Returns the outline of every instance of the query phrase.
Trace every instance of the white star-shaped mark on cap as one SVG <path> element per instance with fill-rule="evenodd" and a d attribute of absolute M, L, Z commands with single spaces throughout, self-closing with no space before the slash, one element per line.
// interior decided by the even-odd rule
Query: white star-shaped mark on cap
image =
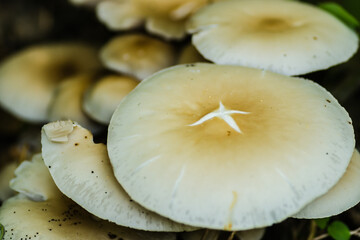
<path fill-rule="evenodd" d="M 199 125 L 211 119 L 216 117 L 221 119 L 225 121 L 229 126 L 239 133 L 243 133 L 242 132 L 238 126 L 235 121 L 230 115 L 233 114 L 250 114 L 250 112 L 247 112 L 235 110 L 230 110 L 225 108 L 225 107 L 220 100 L 219 104 L 219 108 L 209 113 L 204 116 L 199 120 L 192 124 L 188 125 L 189 126 L 194 126 Z"/>

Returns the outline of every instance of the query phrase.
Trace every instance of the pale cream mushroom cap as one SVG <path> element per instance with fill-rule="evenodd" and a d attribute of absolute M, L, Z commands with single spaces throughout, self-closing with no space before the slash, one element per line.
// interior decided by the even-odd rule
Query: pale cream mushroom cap
<path fill-rule="evenodd" d="M 95 144 L 92 139 L 92 134 L 87 130 L 77 124 L 70 121 L 62 121 L 61 124 L 57 123 L 50 123 L 44 126 L 53 125 L 53 127 L 43 129 L 42 134 L 42 153 L 45 161 L 56 184 L 62 192 L 89 212 L 102 219 L 108 220 L 122 226 L 149 231 L 171 231 L 175 232 L 188 230 L 192 230 L 195 228 L 176 223 L 168 219 L 162 217 L 145 209 L 133 201 L 126 193 L 114 177 L 112 169 L 107 153 L 106 146 L 102 144 Z M 67 125 L 73 125 L 73 131 L 69 133 L 65 131 L 69 141 L 60 143 L 52 141 L 52 133 L 53 129 L 65 127 Z"/>
<path fill-rule="evenodd" d="M 105 24 L 109 29 L 114 30 L 126 30 L 134 28 L 142 24 L 144 20 L 144 16 L 134 4 L 132 0 L 107 0 L 99 3 L 96 8 L 96 12 L 99 20 Z"/>
<path fill-rule="evenodd" d="M 108 152 L 116 177 L 130 197 L 145 207 L 175 221 L 194 226 L 235 231 L 267 226 L 281 221 L 297 212 L 312 200 L 328 191 L 343 176 L 354 149 L 354 133 L 350 117 L 333 96 L 322 87 L 311 81 L 243 67 L 198 63 L 177 66 L 158 72 L 138 85 L 119 105 L 110 122 L 108 136 Z"/>
<path fill-rule="evenodd" d="M 120 36 L 114 38 L 101 49 L 100 57 L 103 63 L 108 68 L 123 73 L 134 76 L 140 80 L 144 79 L 155 72 L 172 65 L 175 61 L 175 51 L 171 44 L 146 35 L 138 34 L 129 34 Z"/>
<path fill-rule="evenodd" d="M 355 53 L 358 47 L 358 38 L 356 33 L 330 14 L 314 6 L 296 1 L 275 1 L 229 0 L 215 3 L 204 7 L 191 17 L 188 23 L 188 31 L 193 34 L 192 40 L 194 45 L 204 57 L 218 64 L 239 65 L 263 69 L 287 75 L 299 75 L 327 68 L 346 61 Z"/>
<path fill-rule="evenodd" d="M 93 81 L 93 76 L 86 74 L 82 74 L 80 75 L 76 75 L 65 79 L 60 83 L 58 85 L 53 96 L 53 98 L 49 106 L 48 117 L 48 121 L 66 120 L 70 119 L 74 121 L 78 122 L 94 132 L 98 131 L 99 127 L 90 119 L 86 116 L 82 109 L 84 94 L 86 90 L 91 84 Z"/>
<path fill-rule="evenodd" d="M 359 151 L 355 150 L 347 170 L 338 183 L 325 194 L 321 196 L 309 204 L 299 212 L 292 217 L 297 218 L 301 218 L 312 219 L 323 218 L 332 216 L 337 215 L 349 209 L 354 206 L 360 202 L 360 156 Z"/>
<path fill-rule="evenodd" d="M 175 240 L 175 234 L 162 234 L 137 231 L 115 225 L 106 221 L 98 220 L 94 220 L 93 216 L 88 213 L 62 194 L 57 188 L 52 179 L 45 165 L 38 154 L 31 162 L 24 162 L 21 167 L 22 168 L 18 173 L 24 174 L 28 177 L 18 175 L 14 181 L 16 181 L 16 189 L 27 189 L 30 196 L 39 194 L 39 199 L 44 199 L 45 201 L 38 202 L 30 200 L 26 195 L 21 193 L 14 197 L 7 200 L 0 209 L 0 223 L 4 226 L 6 231 L 4 240 L 19 239 L 40 239 L 63 240 L 86 239 L 106 240 L 110 239 L 139 240 L 149 239 L 154 240 Z"/>
<path fill-rule="evenodd" d="M 63 44 L 52 44 L 33 47 L 23 50 L 7 59 L 0 65 L 0 105 L 18 117 L 25 120 L 33 122 L 41 122 L 47 120 L 47 110 L 53 95 L 54 90 L 59 82 L 64 78 L 80 72 L 92 72 L 100 67 L 95 50 L 92 48 L 82 44 L 69 43 Z"/>
<path fill-rule="evenodd" d="M 138 83 L 138 81 L 133 78 L 125 76 L 115 75 L 109 75 L 100 79 L 91 86 L 86 92 L 83 103 L 83 109 L 88 116 L 97 121 L 104 124 L 109 124 L 111 117 L 117 106 L 121 101 L 129 92 L 135 88 Z"/>

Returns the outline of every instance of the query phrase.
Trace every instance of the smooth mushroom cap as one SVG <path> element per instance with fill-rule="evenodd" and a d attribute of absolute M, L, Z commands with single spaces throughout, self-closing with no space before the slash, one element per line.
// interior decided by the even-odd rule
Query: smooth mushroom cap
<path fill-rule="evenodd" d="M 44 126 L 52 125 L 59 128 L 71 124 L 73 125 L 73 131 L 67 134 L 68 141 L 60 143 L 51 141 L 51 132 L 43 128 L 42 135 L 42 153 L 45 161 L 56 184 L 62 192 L 89 212 L 102 219 L 108 220 L 122 226 L 149 231 L 178 231 L 193 230 L 194 228 L 173 222 L 154 213 L 150 212 L 134 202 L 126 193 L 114 177 L 112 169 L 107 153 L 106 146 L 102 144 L 95 144 L 92 139 L 92 134 L 87 130 L 83 128 L 79 125 L 70 121 L 64 122 L 60 124 L 56 123 L 50 123 Z"/>
<path fill-rule="evenodd" d="M 93 76 L 86 74 L 82 74 L 80 75 L 76 75 L 63 80 L 61 83 L 59 83 L 56 89 L 52 100 L 49 106 L 48 117 L 48 121 L 65 120 L 71 119 L 78 122 L 94 132 L 95 132 L 100 128 L 85 115 L 82 109 L 84 94 L 87 89 L 93 81 Z"/>
<path fill-rule="evenodd" d="M 90 239 L 103 240 L 110 239 L 139 240 L 148 239 L 155 240 L 159 239 L 166 240 L 175 240 L 175 234 L 161 234 L 137 231 L 121 227 L 103 220 L 95 220 L 92 216 L 69 199 L 62 195 L 52 180 L 50 175 L 44 163 L 41 164 L 41 158 L 38 154 L 31 162 L 23 163 L 22 169 L 17 173 L 26 174 L 29 178 L 19 175 L 15 180 L 17 183 L 17 189 L 28 189 L 31 195 L 44 194 L 41 198 L 47 201 L 36 202 L 31 200 L 21 193 L 14 197 L 7 200 L 0 209 L 0 222 L 4 226 L 6 231 L 4 240 L 19 239 L 46 239 L 57 240 Z M 35 184 L 39 185 L 35 187 L 28 187 Z M 41 188 L 46 191 L 37 191 Z"/>
<path fill-rule="evenodd" d="M 174 21 L 174 20 L 168 18 L 162 17 L 149 17 L 146 22 L 145 25 L 146 30 L 151 33 L 162 37 L 166 39 L 181 39 L 185 37 L 186 35 L 185 20 Z"/>
<path fill-rule="evenodd" d="M 204 7 L 192 16 L 187 25 L 188 31 L 193 34 L 192 40 L 194 45 L 204 57 L 218 64 L 240 65 L 268 70 L 287 75 L 299 75 L 327 68 L 346 61 L 355 53 L 358 47 L 358 38 L 356 33 L 330 14 L 318 8 L 308 4 L 296 1 L 276 1 L 228 0 L 218 2 Z"/>
<path fill-rule="evenodd" d="M 31 47 L 16 54 L 5 60 L 0 67 L 0 105 L 18 117 L 27 121 L 34 122 L 41 122 L 47 120 L 47 110 L 53 96 L 54 90 L 59 82 L 63 79 L 74 74 L 82 72 L 95 72 L 100 66 L 94 49 L 86 45 L 73 43 L 64 43 L 62 44 L 53 44 Z"/>
<path fill-rule="evenodd" d="M 360 156 L 359 151 L 355 150 L 348 167 L 345 173 L 336 185 L 328 192 L 310 203 L 304 208 L 299 212 L 292 217 L 296 218 L 315 219 L 328 217 L 332 216 L 337 215 L 349 209 L 354 206 L 360 202 Z"/>
<path fill-rule="evenodd" d="M 138 83 L 138 81 L 133 78 L 125 76 L 113 75 L 109 75 L 102 78 L 92 85 L 87 91 L 84 98 L 83 105 L 83 109 L 88 116 L 97 121 L 104 124 L 109 124 L 111 117 L 117 106 L 120 102 L 129 92 L 135 88 Z"/>
<path fill-rule="evenodd" d="M 132 0 L 106 0 L 99 3 L 96 8 L 97 18 L 103 23 L 111 30 L 126 30 L 134 28 L 142 24 L 144 20 L 144 16 L 137 8 L 134 4 Z"/>
<path fill-rule="evenodd" d="M 261 70 L 232 66 L 198 63 L 177 66 L 158 72 L 138 85 L 119 105 L 110 122 L 108 136 L 108 153 L 117 179 L 131 198 L 147 208 L 175 221 L 194 226 L 235 231 L 267 226 L 281 221 L 297 212 L 312 200 L 328 191 L 343 176 L 354 149 L 354 132 L 349 115 L 331 94 L 314 82 L 298 78 L 293 78 Z"/>
<path fill-rule="evenodd" d="M 101 51 L 100 57 L 105 66 L 110 69 L 123 73 L 134 76 L 140 80 L 144 79 L 155 72 L 172 65 L 175 61 L 175 51 L 171 44 L 142 34 L 128 34 L 113 38 L 110 42 L 105 45 Z"/>

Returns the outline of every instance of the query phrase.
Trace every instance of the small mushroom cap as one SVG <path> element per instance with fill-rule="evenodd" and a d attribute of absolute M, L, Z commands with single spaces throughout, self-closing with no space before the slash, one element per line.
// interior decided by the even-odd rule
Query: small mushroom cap
<path fill-rule="evenodd" d="M 105 24 L 109 29 L 114 30 L 125 30 L 134 28 L 142 24 L 144 20 L 144 16 L 137 8 L 133 3 L 132 0 L 107 0 L 99 3 L 96 8 L 96 12 L 99 20 Z"/>
<path fill-rule="evenodd" d="M 94 122 L 85 115 L 82 109 L 84 94 L 86 90 L 91 84 L 93 80 L 92 76 L 87 74 L 80 74 L 65 79 L 60 83 L 58 85 L 53 96 L 53 98 L 49 106 L 48 117 L 48 121 L 65 120 L 70 119 L 74 121 L 78 122 L 94 132 L 95 132 L 100 128 Z"/>
<path fill-rule="evenodd" d="M 17 183 L 16 189 L 27 189 L 27 195 L 21 193 L 14 197 L 7 200 L 0 209 L 0 222 L 4 226 L 6 231 L 4 240 L 19 239 L 44 239 L 59 240 L 88 239 L 105 240 L 110 239 L 139 240 L 148 239 L 155 240 L 159 239 L 164 240 L 175 240 L 175 234 L 160 234 L 137 231 L 115 225 L 105 221 L 94 220 L 92 216 L 69 199 L 64 196 L 57 188 L 50 176 L 49 172 L 41 159 L 40 155 L 36 155 L 31 162 L 23 163 L 18 173 L 25 174 L 28 178 L 18 175 L 16 179 Z M 39 195 L 43 194 L 42 199 L 47 199 L 46 201 L 38 202 L 32 201 L 25 196 Z M 39 186 L 30 187 L 36 184 Z"/>
<path fill-rule="evenodd" d="M 117 106 L 120 102 L 129 92 L 135 88 L 138 83 L 138 81 L 133 78 L 125 76 L 114 75 L 110 75 L 100 79 L 89 88 L 86 93 L 84 99 L 83 104 L 83 108 L 86 114 L 95 120 L 101 123 L 105 124 L 109 124 L 111 117 Z"/>
<path fill-rule="evenodd" d="M 43 45 L 29 48 L 20 52 L 5 60 L 0 67 L 0 105 L 18 117 L 31 122 L 39 122 L 47 120 L 47 110 L 53 95 L 54 90 L 59 82 L 67 76 L 81 72 L 92 72 L 99 68 L 99 63 L 94 49 L 85 45 L 72 43 L 58 44 Z"/>
<path fill-rule="evenodd" d="M 129 34 L 114 38 L 107 44 L 103 48 L 101 51 L 100 57 L 105 66 L 116 71 L 134 76 L 141 80 L 154 73 L 155 72 L 172 65 L 175 61 L 175 52 L 171 44 L 142 34 Z"/>
<path fill-rule="evenodd" d="M 355 150 L 348 167 L 345 173 L 336 185 L 328 192 L 310 203 L 304 208 L 299 212 L 292 217 L 297 218 L 315 219 L 328 217 L 332 216 L 337 215 L 349 209 L 354 206 L 360 202 L 360 156 L 359 151 Z"/>
<path fill-rule="evenodd" d="M 44 126 L 53 125 L 57 128 L 71 124 L 75 125 L 73 131 L 67 135 L 68 142 L 59 143 L 51 141 L 47 136 L 46 128 L 43 128 L 42 135 L 42 153 L 46 163 L 55 182 L 59 188 L 64 194 L 72 199 L 89 212 L 100 218 L 113 222 L 120 225 L 143 230 L 154 231 L 176 231 L 193 230 L 194 228 L 182 225 L 162 217 L 145 209 L 136 203 L 129 197 L 116 180 L 113 174 L 107 153 L 106 146 L 102 144 L 94 144 L 91 133 L 77 124 L 73 124 L 70 120 L 61 124 L 55 123 L 50 123 Z"/>
<path fill-rule="evenodd" d="M 275 1 L 229 0 L 215 3 L 204 7 L 191 17 L 188 23 L 188 31 L 194 34 L 192 40 L 195 46 L 204 57 L 218 64 L 240 65 L 268 70 L 287 75 L 299 75 L 327 68 L 346 61 L 355 53 L 358 47 L 358 38 L 355 32 L 350 29 L 330 14 L 316 7 L 297 1 Z"/>
<path fill-rule="evenodd" d="M 355 145 L 353 128 L 348 114 L 331 94 L 314 82 L 298 78 L 293 78 L 261 70 L 232 66 L 197 63 L 177 66 L 160 71 L 141 83 L 121 102 L 113 115 L 109 126 L 108 141 L 108 153 L 117 179 L 131 198 L 147 208 L 175 221 L 194 226 L 237 231 L 266 226 L 281 221 L 297 212 L 307 204 L 330 189 L 344 173 L 352 155 Z"/>
<path fill-rule="evenodd" d="M 175 21 L 171 19 L 162 17 L 148 17 L 145 26 L 147 30 L 151 33 L 162 37 L 166 39 L 181 39 L 185 37 L 186 35 L 185 20 L 181 20 Z"/>
<path fill-rule="evenodd" d="M 19 167 L 15 171 L 15 176 L 10 182 L 10 187 L 14 190 L 24 195 L 34 201 L 44 201 L 50 198 L 55 198 L 61 195 L 58 189 L 55 187 L 53 182 L 50 177 L 49 172 L 44 164 L 41 154 L 37 154 L 33 156 L 32 161 L 25 161 L 21 163 Z M 50 181 L 43 181 L 49 179 Z"/>
<path fill-rule="evenodd" d="M 234 234 L 241 240 L 261 240 L 265 233 L 265 228 L 261 228 L 257 229 L 254 229 L 246 231 L 239 231 Z"/>

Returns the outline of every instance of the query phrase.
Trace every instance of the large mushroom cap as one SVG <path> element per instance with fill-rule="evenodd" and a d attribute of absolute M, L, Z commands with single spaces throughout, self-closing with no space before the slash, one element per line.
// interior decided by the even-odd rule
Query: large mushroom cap
<path fill-rule="evenodd" d="M 355 150 L 352 157 L 347 169 L 345 173 L 339 181 L 330 191 L 316 199 L 292 217 L 298 218 L 315 219 L 328 217 L 332 216 L 337 215 L 349 209 L 354 206 L 360 202 L 360 156 L 359 151 Z"/>
<path fill-rule="evenodd" d="M 63 121 L 50 123 L 44 126 L 42 133 L 42 153 L 45 161 L 56 184 L 63 193 L 91 213 L 100 218 L 114 222 L 119 225 L 149 231 L 179 231 L 192 230 L 195 228 L 176 223 L 168 219 L 162 217 L 145 209 L 133 201 L 126 193 L 116 180 L 113 174 L 112 169 L 107 153 L 106 146 L 102 144 L 95 144 L 92 139 L 92 135 L 89 131 L 70 121 Z M 63 133 L 67 137 L 68 141 L 59 142 L 53 139 L 53 131 L 60 131 L 64 129 Z M 67 131 L 69 124 L 73 127 L 71 132 Z"/>
<path fill-rule="evenodd" d="M 54 44 L 32 47 L 18 53 L 3 62 L 0 68 L 0 104 L 9 111 L 20 118 L 34 122 L 47 121 L 47 110 L 54 92 L 53 92 L 59 82 L 64 78 L 77 73 L 84 72 L 92 72 L 99 68 L 100 65 L 97 59 L 96 53 L 93 48 L 80 44 L 70 43 L 64 44 Z"/>
<path fill-rule="evenodd" d="M 33 201 L 27 198 L 28 194 L 20 194 L 6 201 L 0 209 L 0 222 L 5 228 L 6 232 L 3 240 L 26 239 L 75 240 L 73 239 L 102 240 L 116 239 L 131 240 L 142 240 L 146 239 L 153 240 L 175 240 L 175 235 L 170 233 L 166 234 L 137 231 L 112 224 L 106 221 L 99 220 L 95 220 L 92 215 L 88 213 L 62 194 L 57 188 L 52 179 L 40 155 L 36 155 L 31 162 L 23 162 L 20 166 L 21 170 L 16 172 L 20 173 L 13 181 L 17 189 L 27 189 L 27 193 L 32 193 L 29 195 L 39 195 L 43 201 Z M 24 173 L 27 176 L 20 176 Z"/>
<path fill-rule="evenodd" d="M 210 228 L 232 230 L 244 230 L 273 224 L 282 220 L 297 212 L 308 203 L 331 188 L 340 178 L 345 171 L 354 149 L 354 133 L 350 118 L 334 97 L 323 88 L 311 81 L 281 75 L 256 69 L 199 63 L 177 66 L 159 72 L 138 85 L 119 105 L 110 122 L 108 140 L 108 152 L 117 179 L 132 198 L 147 208 L 176 221 L 190 225 Z"/>
<path fill-rule="evenodd" d="M 346 61 L 355 53 L 358 47 L 358 37 L 354 32 L 334 17 L 323 10 L 307 4 L 295 1 L 275 1 L 229 0 L 219 2 L 206 6 L 193 15 L 188 24 L 188 31 L 194 34 L 192 39 L 193 43 L 204 57 L 218 64 L 240 65 L 264 69 L 287 75 L 299 75 L 327 68 Z"/>

